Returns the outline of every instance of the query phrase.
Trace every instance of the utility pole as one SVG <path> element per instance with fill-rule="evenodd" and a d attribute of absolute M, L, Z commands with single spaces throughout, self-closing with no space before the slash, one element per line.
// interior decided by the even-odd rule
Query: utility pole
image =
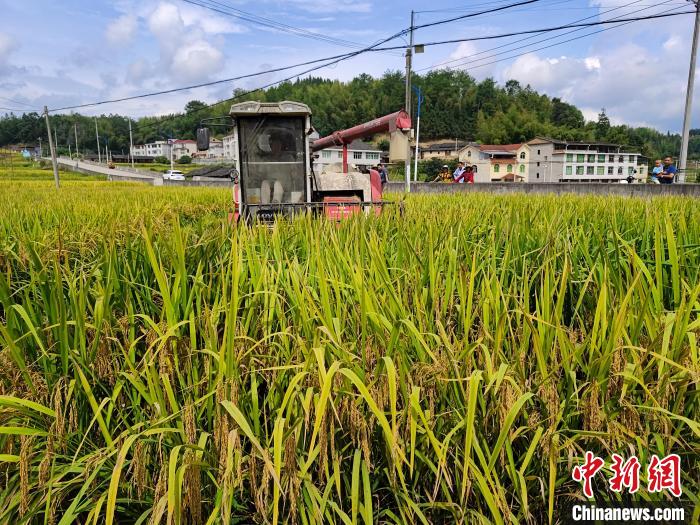
<path fill-rule="evenodd" d="M 697 56 L 698 40 L 700 32 L 700 3 L 696 0 L 691 0 L 696 8 L 696 13 L 691 51 L 690 66 L 686 98 L 684 119 L 682 141 L 679 163 L 680 174 L 679 175 L 679 181 L 684 183 L 686 174 L 688 154 L 692 107 Z"/>
<path fill-rule="evenodd" d="M 44 112 L 47 129 L 52 160 L 54 178 L 56 187 L 57 190 L 60 187 L 58 169 L 55 146 L 52 137 L 48 108 L 45 105 Z"/>
<path fill-rule="evenodd" d="M 405 109 L 410 118 L 412 113 L 411 94 L 411 79 L 412 61 L 413 43 L 414 11 L 411 11 L 410 40 L 409 46 L 406 50 L 406 82 L 405 105 Z M 406 192 L 410 192 L 411 173 L 411 153 L 410 140 L 407 146 L 407 157 L 405 163 L 405 170 Z"/>
<path fill-rule="evenodd" d="M 40 160 L 43 156 L 43 153 L 42 138 L 40 137 L 38 138 L 40 150 L 39 152 L 39 156 Z"/>
<path fill-rule="evenodd" d="M 58 146 L 57 133 L 57 128 L 58 127 L 54 128 L 54 145 L 57 151 Z"/>
<path fill-rule="evenodd" d="M 77 127 L 77 123 L 74 123 L 74 129 L 75 141 L 75 145 L 76 157 L 80 156 L 79 155 L 78 140 Z"/>
<path fill-rule="evenodd" d="M 133 147 L 133 142 L 132 125 L 130 117 L 128 120 L 129 124 L 130 147 L 130 152 L 131 166 L 133 170 L 134 168 L 134 162 L 133 151 L 134 145 Z"/>
<path fill-rule="evenodd" d="M 98 130 L 97 117 L 95 117 L 95 121 L 96 139 L 97 145 L 98 159 L 98 163 L 102 164 L 101 163 L 101 155 L 100 151 L 99 134 Z"/>
<path fill-rule="evenodd" d="M 419 147 L 420 125 L 421 106 L 423 101 L 422 91 L 420 87 L 413 86 L 413 88 L 416 92 L 417 96 L 417 103 L 416 126 L 416 137 L 414 165 L 414 171 L 413 176 L 414 182 L 417 182 L 418 169 Z"/>

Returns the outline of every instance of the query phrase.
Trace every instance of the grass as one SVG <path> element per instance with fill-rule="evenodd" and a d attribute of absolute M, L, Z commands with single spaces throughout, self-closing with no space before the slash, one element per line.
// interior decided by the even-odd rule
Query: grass
<path fill-rule="evenodd" d="M 7 151 L 0 150 L 0 181 L 54 181 L 51 164 L 45 161 L 41 162 L 36 162 L 24 159 L 18 154 L 11 154 Z M 104 181 L 107 177 L 99 176 L 88 176 L 78 174 L 59 168 L 59 177 L 61 181 Z"/>
<path fill-rule="evenodd" d="M 360 217 L 338 224 L 307 217 L 269 227 L 231 228 L 224 223 L 231 193 L 215 189 L 158 188 L 118 183 L 67 182 L 57 195 L 48 182 L 7 182 L 0 176 L 0 420 L 0 523 L 553 523 L 562 521 L 564 506 L 582 495 L 570 472 L 589 449 L 604 457 L 636 454 L 645 468 L 651 455 L 681 455 L 684 498 L 698 504 L 700 282 L 700 208 L 694 200 L 675 198 L 647 200 L 565 196 L 411 196 L 403 217 L 391 210 L 378 218 Z M 619 500 L 602 475 L 593 483 L 600 500 Z M 658 501 L 665 495 L 646 492 L 646 469 L 637 498 Z"/>

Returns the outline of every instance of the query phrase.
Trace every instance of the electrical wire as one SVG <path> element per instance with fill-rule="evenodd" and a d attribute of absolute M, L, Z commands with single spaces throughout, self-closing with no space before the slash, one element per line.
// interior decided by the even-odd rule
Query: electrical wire
<path fill-rule="evenodd" d="M 530 40 L 542 34 L 536 34 L 525 38 L 520 39 L 495 47 L 480 52 L 450 60 L 444 61 L 425 68 L 417 69 L 416 72 L 436 69 L 449 64 L 459 63 L 451 67 L 458 67 L 464 64 L 464 60 L 473 58 L 494 51 Z M 586 28 L 579 28 L 557 35 L 538 40 L 520 47 L 527 47 L 555 39 L 584 30 Z M 625 5 L 610 9 L 599 14 L 605 14 L 637 4 L 644 0 L 636 0 Z M 675 0 L 668 0 L 657 5 L 631 12 L 620 16 L 626 16 L 632 14 L 637 14 L 648 9 L 666 4 L 672 3 Z M 510 49 L 491 55 L 478 60 L 483 60 L 518 50 L 519 49 Z M 587 17 L 575 20 L 569 23 L 576 23 L 598 17 L 599 13 Z"/>
<path fill-rule="evenodd" d="M 627 21 L 614 26 L 602 29 L 589 33 L 575 37 L 559 42 L 537 48 L 489 62 L 473 66 L 468 69 L 474 69 L 491 65 L 523 56 L 524 56 L 533 52 L 551 48 L 567 43 L 578 40 L 601 33 L 615 29 L 619 27 L 633 23 L 633 21 Z M 479 62 L 485 59 L 479 59 L 460 65 L 464 65 L 475 62 Z M 681 8 L 676 6 L 673 10 Z"/>
<path fill-rule="evenodd" d="M 333 37 L 286 24 L 245 11 L 215 0 L 180 0 L 183 2 L 216 12 L 227 16 L 232 17 L 264 27 L 311 39 L 345 47 L 362 48 L 363 44 Z"/>
<path fill-rule="evenodd" d="M 294 78 L 338 63 L 368 52 L 390 49 L 404 49 L 404 45 L 390 48 L 379 48 L 379 46 L 404 35 L 410 32 L 412 28 L 406 28 L 365 48 L 345 54 L 322 58 L 297 64 L 225 79 L 207 82 L 194 85 L 176 88 L 115 99 L 50 109 L 49 112 L 54 112 L 91 107 L 118 102 L 122 102 L 167 94 L 199 88 L 206 87 L 281 71 L 312 64 L 326 61 L 330 62 L 300 73 L 295 74 L 288 78 L 253 90 L 253 92 Z M 515 3 L 499 8 L 499 11 L 509 7 L 514 7 L 535 2 L 540 0 L 528 0 Z M 480 11 L 458 17 L 461 19 L 478 16 L 489 11 Z M 445 23 L 452 22 L 454 17 L 445 21 Z"/>
<path fill-rule="evenodd" d="M 650 15 L 642 17 L 628 18 L 601 21 L 586 23 L 564 25 L 560 26 L 522 31 L 493 35 L 488 35 L 477 37 L 472 37 L 422 43 L 419 45 L 426 46 L 433 46 L 475 41 L 492 40 L 509 37 L 530 34 L 550 32 L 579 27 L 583 28 L 604 25 L 615 24 L 621 22 L 632 22 L 667 18 L 672 17 L 689 14 L 695 15 L 697 11 L 683 11 L 683 12 L 664 14 Z M 392 46 L 386 47 L 376 48 L 375 51 L 379 51 L 397 49 L 403 49 L 403 47 L 397 47 Z"/>

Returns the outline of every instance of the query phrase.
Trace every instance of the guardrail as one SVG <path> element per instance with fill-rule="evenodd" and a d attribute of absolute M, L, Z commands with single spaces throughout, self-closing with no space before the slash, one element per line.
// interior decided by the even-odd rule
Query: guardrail
<path fill-rule="evenodd" d="M 483 192 L 501 194 L 523 193 L 530 194 L 555 194 L 612 195 L 632 197 L 638 197 L 669 196 L 674 195 L 700 198 L 700 184 L 658 184 L 636 183 L 631 184 L 609 183 L 524 183 L 512 182 L 508 183 L 500 182 L 468 184 L 411 182 L 411 193 L 476 193 Z M 385 188 L 386 192 L 405 193 L 405 182 L 389 182 Z"/>

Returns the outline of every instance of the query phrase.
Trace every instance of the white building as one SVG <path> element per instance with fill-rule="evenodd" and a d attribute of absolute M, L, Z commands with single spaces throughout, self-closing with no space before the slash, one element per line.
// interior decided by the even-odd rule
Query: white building
<path fill-rule="evenodd" d="M 155 141 L 157 142 L 140 145 L 136 145 L 131 148 L 131 153 L 134 157 L 138 156 L 149 157 L 155 157 L 162 156 L 170 158 L 171 150 L 171 145 L 166 141 Z"/>
<path fill-rule="evenodd" d="M 187 140 L 177 139 L 172 141 L 173 152 L 173 156 L 175 160 L 179 159 L 183 156 L 187 156 L 192 157 L 196 155 L 198 151 L 196 141 L 192 140 Z"/>
<path fill-rule="evenodd" d="M 381 151 L 370 144 L 360 140 L 354 140 L 348 147 L 348 166 L 365 167 L 375 166 L 381 162 Z M 335 146 L 324 149 L 318 152 L 318 158 L 314 162 L 315 169 L 320 173 L 324 167 L 334 164 L 342 164 L 343 160 L 343 150 L 342 146 Z"/>
<path fill-rule="evenodd" d="M 238 143 L 237 138 L 235 134 L 225 136 L 222 140 L 223 158 L 226 160 L 234 161 L 237 160 L 238 152 Z"/>
<path fill-rule="evenodd" d="M 210 139 L 209 150 L 205 152 L 200 152 L 196 155 L 201 158 L 214 159 L 224 159 L 224 147 L 223 142 L 224 141 L 212 138 Z"/>
<path fill-rule="evenodd" d="M 470 144 L 460 151 L 459 160 L 479 167 L 476 182 L 518 181 L 535 183 L 546 182 L 617 182 L 631 175 L 640 180 L 645 180 L 647 175 L 647 166 L 640 162 L 641 157 L 640 153 L 627 149 L 620 145 L 604 143 L 570 142 L 538 137 L 526 143 L 503 145 L 480 145 Z"/>

